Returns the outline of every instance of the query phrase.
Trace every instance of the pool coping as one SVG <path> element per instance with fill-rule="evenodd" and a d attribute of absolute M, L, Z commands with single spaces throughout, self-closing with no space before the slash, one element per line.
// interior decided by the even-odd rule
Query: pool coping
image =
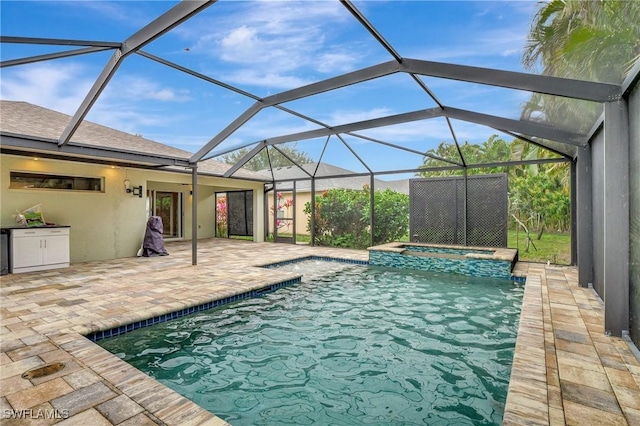
<path fill-rule="evenodd" d="M 392 242 L 367 248 L 368 251 L 378 251 L 398 253 L 412 252 L 407 246 L 426 247 L 440 248 L 456 250 L 463 250 L 465 249 L 488 252 L 492 250 L 493 254 L 473 253 L 467 253 L 459 256 L 463 257 L 461 258 L 484 260 L 509 261 L 513 264 L 517 261 L 517 250 L 513 249 L 494 247 L 465 246 L 441 244 L 420 243 Z M 429 253 L 427 254 L 436 257 L 437 253 Z"/>

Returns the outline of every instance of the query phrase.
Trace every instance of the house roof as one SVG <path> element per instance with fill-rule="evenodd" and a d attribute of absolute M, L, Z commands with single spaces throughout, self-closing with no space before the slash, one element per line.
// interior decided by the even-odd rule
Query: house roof
<path fill-rule="evenodd" d="M 26 102 L 16 101 L 0 100 L 0 132 L 4 135 L 14 135 L 29 136 L 56 147 L 58 139 L 71 119 L 69 115 Z M 137 153 L 173 159 L 181 160 L 186 163 L 193 153 L 176 148 L 136 135 L 131 134 L 88 121 L 84 119 L 71 139 L 70 144 L 79 146 L 100 148 L 123 152 Z M 216 160 L 210 159 L 198 163 L 198 174 L 221 176 L 232 166 Z M 239 170 L 234 176 L 249 179 L 262 180 L 263 176 L 247 170 Z M 180 171 L 185 170 L 169 166 L 171 171 Z"/>
<path fill-rule="evenodd" d="M 353 171 L 326 163 L 321 162 L 319 163 L 308 163 L 300 166 L 309 174 L 316 176 L 315 185 L 315 191 L 322 191 L 339 188 L 344 189 L 361 190 L 365 185 L 370 186 L 370 177 L 367 175 L 363 176 Z M 296 191 L 306 192 L 311 190 L 311 183 L 309 179 L 299 180 L 304 173 L 296 166 L 273 168 L 273 174 L 278 181 L 296 180 Z M 392 181 L 387 181 L 376 178 L 374 180 L 374 186 L 376 190 L 381 190 L 390 189 L 407 194 L 409 193 L 409 180 L 407 179 Z M 270 179 L 272 177 L 271 170 L 262 170 L 257 172 Z"/>

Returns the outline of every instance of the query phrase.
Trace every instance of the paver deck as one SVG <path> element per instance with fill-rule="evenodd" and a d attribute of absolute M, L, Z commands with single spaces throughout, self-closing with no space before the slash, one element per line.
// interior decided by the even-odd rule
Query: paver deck
<path fill-rule="evenodd" d="M 198 266 L 191 266 L 190 242 L 166 243 L 170 256 L 149 258 L 132 258 L 76 264 L 67 269 L 2 276 L 0 298 L 0 404 L 2 424 L 119 425 L 222 425 L 226 423 L 89 341 L 83 335 L 93 331 L 104 330 L 248 291 L 291 278 L 292 274 L 256 267 L 260 265 L 314 255 L 367 260 L 368 253 L 363 251 L 214 239 L 199 241 Z M 518 263 L 516 272 L 527 276 L 527 280 L 511 379 L 504 420 L 504 424 L 640 424 L 640 365 L 624 340 L 603 335 L 602 304 L 591 289 L 578 288 L 575 268 Z M 58 362 L 66 364 L 64 369 L 44 377 L 24 379 L 21 374 L 35 367 Z"/>

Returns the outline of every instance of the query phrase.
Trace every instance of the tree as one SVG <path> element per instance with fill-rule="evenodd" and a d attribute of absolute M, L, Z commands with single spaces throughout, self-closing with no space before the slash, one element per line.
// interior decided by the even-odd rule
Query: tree
<path fill-rule="evenodd" d="M 522 60 L 526 69 L 538 71 L 545 75 L 603 82 L 621 83 L 640 56 L 640 2 L 624 0 L 552 0 L 547 2 L 540 2 L 540 8 L 532 22 Z M 552 125 L 560 126 L 568 130 L 587 132 L 601 111 L 599 104 L 540 94 L 534 94 L 524 107 L 521 118 L 547 122 Z"/>
<path fill-rule="evenodd" d="M 537 239 L 541 238 L 545 228 L 565 232 L 569 229 L 570 186 L 570 171 L 568 163 L 533 164 L 522 166 L 507 167 L 496 165 L 489 167 L 468 169 L 468 174 L 508 173 L 510 217 L 516 222 L 512 226 L 520 226 L 535 233 Z M 508 142 L 493 134 L 489 139 L 480 144 L 465 143 L 459 146 L 467 165 L 498 163 L 511 160 L 518 161 L 558 157 L 554 153 L 519 139 Z M 434 149 L 428 153 L 451 159 L 453 154 L 458 152 L 455 145 L 444 142 Z M 460 174 L 458 170 L 446 170 L 444 171 L 426 171 L 418 174 L 424 177 L 430 177 Z M 442 161 L 425 156 L 423 164 L 426 168 L 442 165 Z"/>
<path fill-rule="evenodd" d="M 278 149 L 270 148 L 267 155 L 267 149 L 262 150 L 246 163 L 245 167 L 252 171 L 267 170 L 271 168 L 284 167 L 291 166 L 292 164 L 288 157 L 300 165 L 314 162 L 310 155 L 303 151 L 298 150 L 296 144 L 294 143 L 289 146 L 278 145 Z M 235 164 L 250 151 L 246 148 L 242 148 L 227 154 L 223 155 L 223 161 L 228 164 Z M 285 156 L 280 151 L 284 152 Z"/>
<path fill-rule="evenodd" d="M 496 162 L 509 161 L 511 157 L 511 145 L 495 134 L 481 144 L 471 144 L 467 141 L 460 145 L 460 150 L 467 165 L 495 163 Z M 432 149 L 427 152 L 432 155 L 461 162 L 460 156 L 455 145 L 447 142 L 442 142 L 436 149 Z M 506 172 L 506 168 L 499 166 L 485 168 L 476 168 L 468 169 L 468 174 L 497 173 L 501 173 Z M 418 173 L 419 176 L 428 177 L 455 175 L 461 174 L 461 170 L 445 170 L 441 171 L 427 171 Z M 432 167 L 451 166 L 451 164 L 431 157 L 425 156 L 423 162 L 425 168 Z"/>

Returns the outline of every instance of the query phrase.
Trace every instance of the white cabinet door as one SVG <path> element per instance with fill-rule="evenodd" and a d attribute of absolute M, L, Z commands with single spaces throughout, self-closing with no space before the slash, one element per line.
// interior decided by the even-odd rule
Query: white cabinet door
<path fill-rule="evenodd" d="M 51 235 L 43 238 L 43 264 L 48 265 L 50 264 L 69 263 L 69 235 Z"/>
<path fill-rule="evenodd" d="M 18 268 L 42 265 L 43 259 L 42 260 L 41 238 L 36 236 L 34 237 L 28 237 L 12 238 L 12 268 Z"/>

